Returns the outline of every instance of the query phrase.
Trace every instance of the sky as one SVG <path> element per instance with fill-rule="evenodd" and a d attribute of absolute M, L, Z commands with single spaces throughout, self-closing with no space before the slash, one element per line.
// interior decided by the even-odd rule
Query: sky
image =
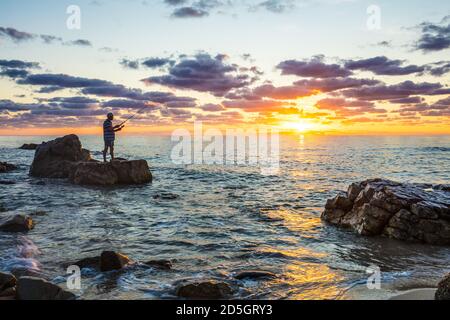
<path fill-rule="evenodd" d="M 1 0 L 0 8 L 0 135 L 99 134 L 106 114 L 113 111 L 118 122 L 138 112 L 125 131 L 130 134 L 154 134 L 169 133 L 178 128 L 190 129 L 195 121 L 201 121 L 205 127 L 227 128 L 274 127 L 282 131 L 323 134 L 450 134 L 450 2 L 434 0 L 427 1 L 299 0 L 90 0 L 79 1 L 48 0 Z"/>

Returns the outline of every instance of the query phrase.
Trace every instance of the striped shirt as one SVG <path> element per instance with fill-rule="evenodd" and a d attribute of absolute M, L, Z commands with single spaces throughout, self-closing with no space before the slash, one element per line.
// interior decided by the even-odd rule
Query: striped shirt
<path fill-rule="evenodd" d="M 114 141 L 115 139 L 115 132 L 109 130 L 113 129 L 112 121 L 108 119 L 106 120 L 105 120 L 103 125 L 104 139 L 106 141 Z"/>

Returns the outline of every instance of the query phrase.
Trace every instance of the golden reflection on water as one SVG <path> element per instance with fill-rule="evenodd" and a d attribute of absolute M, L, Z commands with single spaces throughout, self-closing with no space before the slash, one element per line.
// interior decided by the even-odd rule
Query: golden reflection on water
<path fill-rule="evenodd" d="M 337 271 L 330 268 L 325 264 L 302 261 L 307 259 L 314 260 L 324 260 L 328 255 L 328 253 L 319 251 L 304 247 L 273 248 L 269 248 L 264 251 L 283 254 L 281 255 L 298 260 L 286 265 L 283 272 L 283 277 L 273 280 L 281 286 L 286 286 L 288 289 L 284 298 L 292 300 L 326 300 L 341 298 L 342 289 L 338 286 L 345 278 Z M 269 210 L 265 212 L 269 218 L 282 222 L 283 226 L 294 232 L 299 233 L 304 238 L 318 238 L 318 234 L 322 226 L 321 220 L 317 215 L 302 211 L 302 212 L 286 209 L 280 210 Z"/>

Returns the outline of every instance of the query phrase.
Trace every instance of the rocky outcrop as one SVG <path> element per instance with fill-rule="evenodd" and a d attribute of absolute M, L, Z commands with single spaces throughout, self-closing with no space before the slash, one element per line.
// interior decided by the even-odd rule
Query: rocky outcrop
<path fill-rule="evenodd" d="M 7 289 L 10 288 L 15 287 L 17 281 L 14 275 L 8 273 L 4 273 L 0 272 L 0 292 L 2 292 Z"/>
<path fill-rule="evenodd" d="M 89 151 L 82 148 L 79 138 L 75 135 L 70 135 L 48 142 L 43 143 L 37 148 L 33 162 L 30 169 L 30 175 L 35 177 L 56 178 L 68 178 L 73 167 L 77 162 L 88 161 L 91 159 Z"/>
<path fill-rule="evenodd" d="M 119 184 L 129 185 L 130 184 L 140 184 L 147 183 L 152 181 L 152 176 L 146 160 L 136 160 L 132 161 L 122 160 L 118 160 L 106 163 L 101 162 L 91 159 L 90 152 L 82 147 L 80 140 L 76 135 L 69 135 L 49 142 L 44 143 L 38 146 L 35 155 L 30 171 L 30 175 L 35 177 L 54 178 L 69 178 L 70 181 L 78 185 L 88 185 L 109 186 Z"/>
<path fill-rule="evenodd" d="M 116 160 L 114 161 L 105 163 L 101 162 L 82 162 L 77 164 L 72 167 L 72 171 L 69 177 L 72 182 L 78 185 L 88 185 L 109 186 L 119 184 L 129 185 L 130 184 L 144 184 L 152 181 L 152 176 L 146 160 L 136 160 L 132 161 L 122 160 Z"/>
<path fill-rule="evenodd" d="M 25 150 L 35 150 L 37 149 L 39 145 L 37 144 L 32 143 L 28 144 L 24 144 L 18 149 Z"/>
<path fill-rule="evenodd" d="M 170 270 L 172 267 L 172 262 L 168 260 L 151 260 L 144 263 L 144 264 L 153 268 L 161 270 Z"/>
<path fill-rule="evenodd" d="M 131 263 L 131 259 L 124 255 L 123 254 L 112 251 L 103 251 L 100 257 L 100 269 L 102 272 L 106 272 L 115 270 L 119 270 L 125 267 L 129 264 Z"/>
<path fill-rule="evenodd" d="M 250 279 L 254 280 L 257 279 L 267 279 L 276 278 L 275 274 L 271 272 L 259 270 L 246 270 L 248 271 L 243 271 L 236 274 L 235 278 L 239 280 Z"/>
<path fill-rule="evenodd" d="M 12 164 L 11 164 L 4 162 L 0 162 L 0 173 L 5 173 L 11 171 L 16 170 L 18 167 Z"/>
<path fill-rule="evenodd" d="M 438 300 L 450 300 L 450 274 L 448 274 L 444 279 L 439 282 L 437 291 L 436 291 L 435 295 L 435 299 Z"/>
<path fill-rule="evenodd" d="M 17 299 L 20 300 L 73 300 L 77 297 L 72 293 L 64 290 L 58 286 L 47 281 L 43 279 L 32 277 L 20 277 L 17 283 Z"/>
<path fill-rule="evenodd" d="M 211 280 L 212 281 L 196 282 L 192 282 L 187 284 L 183 284 L 179 286 L 176 290 L 176 294 L 178 297 L 190 299 L 224 299 L 228 297 L 232 294 L 232 290 L 228 284 Z"/>
<path fill-rule="evenodd" d="M 0 220 L 0 231 L 9 232 L 25 232 L 29 231 L 33 229 L 35 224 L 34 223 L 31 217 L 27 216 L 20 215 L 16 215 L 14 216 L 6 217 Z"/>
<path fill-rule="evenodd" d="M 323 220 L 335 225 L 352 229 L 362 235 L 370 236 L 383 235 L 394 239 L 440 245 L 450 245 L 450 192 L 445 187 L 422 184 L 399 183 L 387 180 L 375 179 L 351 185 L 346 193 L 339 194 L 334 198 L 327 201 L 322 217 Z"/>

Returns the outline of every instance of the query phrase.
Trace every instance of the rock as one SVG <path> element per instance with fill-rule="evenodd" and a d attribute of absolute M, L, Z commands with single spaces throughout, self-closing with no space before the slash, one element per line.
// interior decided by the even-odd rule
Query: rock
<path fill-rule="evenodd" d="M 35 177 L 56 178 L 68 178 L 74 164 L 81 161 L 87 161 L 91 160 L 89 151 L 82 149 L 81 143 L 79 139 L 76 135 L 69 135 L 49 142 L 46 142 L 38 146 L 30 170 L 30 175 Z"/>
<path fill-rule="evenodd" d="M 14 215 L 16 216 L 9 217 L 3 218 L 5 219 L 0 220 L 0 231 L 11 232 L 26 232 L 32 230 L 34 227 L 34 223 L 31 217 L 27 216 L 19 215 Z"/>
<path fill-rule="evenodd" d="M 103 272 L 111 271 L 115 270 L 119 270 L 123 268 L 127 265 L 131 263 L 131 260 L 126 256 L 120 253 L 118 253 L 111 251 L 103 251 L 100 257 L 100 270 Z"/>
<path fill-rule="evenodd" d="M 0 162 L 0 173 L 4 173 L 15 170 L 18 168 L 16 165 L 11 164 L 4 162 Z"/>
<path fill-rule="evenodd" d="M 32 277 L 22 277 L 18 279 L 17 288 L 17 299 L 20 300 L 73 300 L 77 297 L 72 293 L 64 290 L 58 286 L 47 281 L 43 279 Z"/>
<path fill-rule="evenodd" d="M 346 195 L 339 194 L 334 198 L 327 201 L 321 218 L 325 221 L 338 226 L 352 229 L 362 235 L 372 236 L 383 235 L 394 239 L 440 245 L 450 245 L 450 191 L 441 185 L 436 187 L 426 184 L 419 184 L 401 183 L 379 179 L 374 179 L 351 185 Z"/>
<path fill-rule="evenodd" d="M 0 271 L 0 292 L 2 292 L 7 289 L 10 288 L 15 287 L 17 281 L 14 275 L 6 273 L 1 273 Z"/>
<path fill-rule="evenodd" d="M 168 260 L 151 260 L 144 263 L 144 264 L 151 267 L 162 270 L 170 270 L 172 267 L 172 262 Z"/>
<path fill-rule="evenodd" d="M 0 180 L 0 185 L 12 185 L 17 184 L 13 181 Z"/>
<path fill-rule="evenodd" d="M 96 257 L 90 257 L 84 258 L 80 260 L 75 262 L 69 263 L 64 264 L 64 268 L 74 265 L 78 266 L 80 269 L 87 268 L 95 269 L 96 270 L 100 270 L 100 257 L 98 256 Z"/>
<path fill-rule="evenodd" d="M 32 143 L 28 144 L 24 144 L 18 149 L 25 150 L 35 150 L 37 149 L 39 145 L 37 144 Z"/>
<path fill-rule="evenodd" d="M 82 162 L 75 165 L 70 176 L 72 182 L 78 185 L 90 185 L 109 186 L 119 184 L 124 184 L 128 185 L 133 184 L 144 184 L 152 181 L 152 176 L 147 163 L 145 160 L 121 161 L 114 161 L 105 163 L 101 162 Z"/>
<path fill-rule="evenodd" d="M 242 271 L 235 275 L 235 278 L 239 280 L 248 279 L 257 279 L 268 278 L 266 279 L 272 278 L 276 278 L 276 276 L 274 273 L 266 271 L 256 270 L 248 270 L 246 271 Z"/>
<path fill-rule="evenodd" d="M 16 296 L 16 288 L 14 287 L 10 287 L 2 291 L 0 291 L 0 300 L 14 300 Z"/>
<path fill-rule="evenodd" d="M 435 296 L 435 300 L 450 300 L 450 274 L 448 274 L 444 279 L 439 282 L 437 292 L 436 290 Z"/>
<path fill-rule="evenodd" d="M 182 285 L 179 286 L 176 291 L 176 295 L 179 297 L 191 299 L 224 299 L 228 297 L 232 294 L 232 290 L 228 284 L 222 282 L 212 281 L 205 281 L 203 282 L 194 282 Z"/>
<path fill-rule="evenodd" d="M 154 199 L 157 200 L 159 199 L 164 200 L 175 200 L 179 198 L 179 196 L 175 194 L 169 193 L 163 192 L 165 193 L 158 194 L 153 196 Z"/>

